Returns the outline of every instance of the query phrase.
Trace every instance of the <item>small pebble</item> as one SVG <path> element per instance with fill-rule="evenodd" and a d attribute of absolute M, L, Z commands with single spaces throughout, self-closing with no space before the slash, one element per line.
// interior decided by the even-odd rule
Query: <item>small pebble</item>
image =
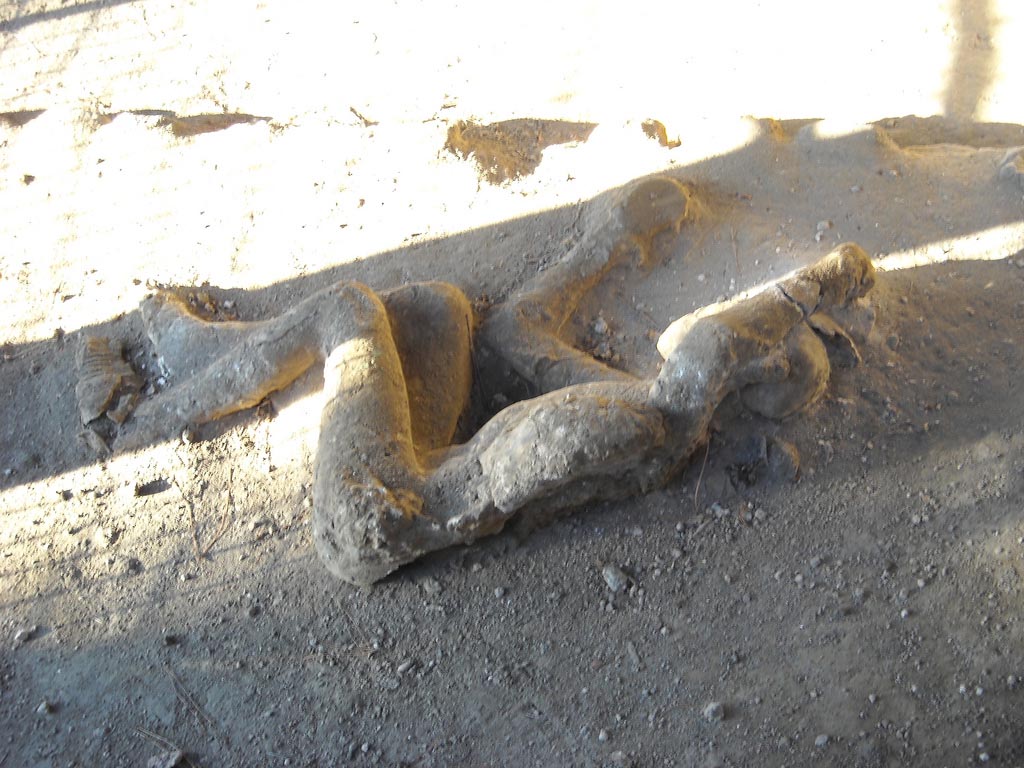
<path fill-rule="evenodd" d="M 724 705 L 720 702 L 709 702 L 702 710 L 703 717 L 710 722 L 719 722 L 725 719 L 725 712 Z"/>
<path fill-rule="evenodd" d="M 443 588 L 440 582 L 433 577 L 427 577 L 421 584 L 421 588 L 426 595 L 430 597 L 434 597 L 440 594 Z"/>
<path fill-rule="evenodd" d="M 906 609 L 901 610 L 901 611 L 900 615 L 902 619 L 906 619 L 908 618 L 910 614 L 908 610 Z"/>
<path fill-rule="evenodd" d="M 877 696 L 873 693 L 868 696 L 868 699 L 871 704 L 875 704 L 877 701 Z"/>
<path fill-rule="evenodd" d="M 820 749 L 826 747 L 829 741 L 829 736 L 826 734 L 819 734 L 815 739 L 815 747 Z"/>
<path fill-rule="evenodd" d="M 983 763 L 988 762 L 991 758 L 988 752 L 983 752 L 978 755 L 978 760 Z"/>
<path fill-rule="evenodd" d="M 504 597 L 506 593 L 505 587 L 498 587 L 494 589 L 494 594 L 496 598 L 500 599 Z"/>
<path fill-rule="evenodd" d="M 39 628 L 36 624 L 30 627 L 17 630 L 14 635 L 14 642 L 16 646 L 26 643 L 34 639 L 37 635 Z"/>
<path fill-rule="evenodd" d="M 1010 674 L 1006 679 L 1006 683 L 1008 687 L 1013 688 L 1017 686 L 1018 680 L 1017 676 Z"/>
<path fill-rule="evenodd" d="M 813 556 L 810 561 L 810 566 L 815 569 L 820 567 L 823 561 L 820 556 Z"/>
<path fill-rule="evenodd" d="M 54 713 L 54 707 L 50 701 L 44 699 L 37 707 L 35 711 L 39 715 L 48 715 Z"/>
<path fill-rule="evenodd" d="M 600 729 L 598 736 L 598 740 L 601 742 L 607 742 L 609 738 L 608 731 L 604 729 Z"/>
<path fill-rule="evenodd" d="M 629 583 L 629 577 L 618 567 L 611 565 L 607 565 L 602 570 L 602 575 L 608 587 L 615 593 L 619 593 L 625 590 Z"/>
<path fill-rule="evenodd" d="M 412 660 L 408 660 L 403 662 L 398 666 L 396 671 L 400 675 L 404 674 L 410 670 L 413 666 L 414 662 Z"/>

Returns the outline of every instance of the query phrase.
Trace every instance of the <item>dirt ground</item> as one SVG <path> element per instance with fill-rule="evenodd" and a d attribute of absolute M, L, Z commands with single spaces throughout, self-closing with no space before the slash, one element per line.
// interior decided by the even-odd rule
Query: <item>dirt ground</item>
<path fill-rule="evenodd" d="M 225 3 L 221 17 L 195 3 L 110 1 L 103 3 L 8 2 L 0 16 L 0 303 L 7 321 L 0 350 L 0 766 L 800 766 L 1024 766 L 1024 167 L 1024 107 L 1005 77 L 1020 51 L 1005 42 L 1022 21 L 999 2 L 914 3 L 915 13 L 863 4 L 830 20 L 812 4 L 779 16 L 781 41 L 704 34 L 656 3 L 625 15 L 582 3 L 524 8 L 499 31 L 452 2 L 441 12 L 406 3 L 362 7 L 343 19 L 308 16 L 284 3 Z M 484 308 L 499 302 L 577 243 L 586 200 L 654 170 L 691 183 L 706 203 L 701 218 L 656 240 L 653 268 L 616 270 L 584 303 L 567 332 L 580 347 L 624 370 L 651 376 L 659 363 L 653 340 L 677 316 L 764 284 L 853 240 L 877 259 L 876 323 L 857 368 L 835 368 L 824 399 L 780 424 L 748 415 L 731 399 L 721 408 L 708 450 L 668 488 L 629 501 L 592 505 L 537 531 L 511 529 L 473 546 L 436 553 L 365 591 L 337 582 L 317 561 L 309 531 L 312 467 L 323 396 L 315 373 L 251 411 L 131 454 L 101 458 L 84 439 L 75 399 L 78 351 L 88 335 L 119 339 L 150 393 L 167 388 L 136 308 L 155 286 L 180 286 L 218 317 L 268 318 L 339 278 L 386 289 L 419 280 L 450 280 Z M 797 479 L 750 470 L 744 454 L 760 439 L 789 441 L 801 455 Z M 851 68 L 816 31 L 834 23 L 866 57 Z M 911 43 L 945 57 L 890 66 Z M 701 28 L 721 30 L 738 8 L 727 2 Z M 798 66 L 801 75 L 784 89 L 769 69 Z M 744 6 L 754 29 L 774 12 Z"/>

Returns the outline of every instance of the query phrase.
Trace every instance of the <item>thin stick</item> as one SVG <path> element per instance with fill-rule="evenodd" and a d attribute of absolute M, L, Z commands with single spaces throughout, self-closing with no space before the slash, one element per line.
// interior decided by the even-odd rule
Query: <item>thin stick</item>
<path fill-rule="evenodd" d="M 211 550 L 227 531 L 229 527 L 234 507 L 233 491 L 231 490 L 233 486 L 233 468 L 229 473 L 228 496 L 228 503 L 223 510 L 220 524 L 217 530 L 204 549 L 200 553 L 200 557 L 207 558 Z"/>
<path fill-rule="evenodd" d="M 199 540 L 199 528 L 195 512 L 195 505 L 176 478 L 171 481 L 179 491 L 186 503 L 189 514 L 192 541 L 197 565 L 203 560 L 208 558 L 212 549 L 228 530 L 234 505 L 233 495 L 231 489 L 233 482 L 233 468 L 229 475 L 228 505 L 224 509 L 218 529 L 205 547 L 201 546 Z"/>
<path fill-rule="evenodd" d="M 695 488 L 693 502 L 694 514 L 697 514 L 698 510 L 698 498 L 702 480 L 710 451 L 711 435 L 709 434 L 704 458 Z"/>
<path fill-rule="evenodd" d="M 355 107 L 350 106 L 350 112 L 353 114 L 363 123 L 364 127 L 368 128 L 379 124 L 378 121 L 374 121 L 367 118 L 354 108 Z"/>
<path fill-rule="evenodd" d="M 178 746 L 169 740 L 141 726 L 135 726 L 136 733 L 148 739 L 162 748 L 180 750 Z"/>
<path fill-rule="evenodd" d="M 174 689 L 179 698 L 189 707 L 205 726 L 209 728 L 220 741 L 225 742 L 227 741 L 213 720 L 189 692 L 180 678 L 169 665 L 165 665 L 166 670 L 171 678 Z"/>

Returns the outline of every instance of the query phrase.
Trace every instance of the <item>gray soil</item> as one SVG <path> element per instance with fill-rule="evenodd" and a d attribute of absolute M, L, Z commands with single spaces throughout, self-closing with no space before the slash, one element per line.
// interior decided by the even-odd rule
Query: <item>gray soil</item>
<path fill-rule="evenodd" d="M 814 407 L 779 423 L 751 416 L 732 398 L 719 411 L 710 445 L 673 485 L 643 497 L 588 506 L 535 531 L 514 526 L 476 544 L 432 554 L 367 590 L 350 587 L 326 573 L 310 539 L 311 481 L 321 399 L 316 373 L 246 413 L 132 454 L 101 460 L 83 439 L 75 400 L 76 354 L 86 334 L 119 338 L 150 392 L 175 384 L 162 378 L 136 311 L 106 311 L 84 264 L 74 285 L 55 284 L 40 268 L 0 254 L 0 284 L 7 307 L 24 300 L 0 364 L 0 766 L 139 766 L 160 755 L 180 765 L 405 766 L 944 766 L 1024 764 L 1024 401 L 1020 385 L 1024 354 L 1024 163 L 1005 154 L 1024 142 L 1022 127 L 899 118 L 835 138 L 816 135 L 813 121 L 762 121 L 752 143 L 723 155 L 680 165 L 635 123 L 635 151 L 658 151 L 673 175 L 696 185 L 708 204 L 699 222 L 656 239 L 657 265 L 614 272 L 584 303 L 567 332 L 580 347 L 619 368 L 649 376 L 657 368 L 656 337 L 674 318 L 813 262 L 842 241 L 855 241 L 877 260 L 876 323 L 857 368 L 834 367 L 826 395 Z M 360 280 L 380 290 L 420 280 L 453 281 L 485 311 L 560 258 L 580 237 L 580 203 L 563 201 L 547 210 L 457 232 L 456 226 L 358 260 L 282 256 L 286 277 L 191 292 L 215 317 L 268 318 L 339 279 Z M 237 120 L 140 110 L 87 126 L 143 142 L 157 136 L 182 157 L 231 135 L 275 149 L 294 128 L 251 110 Z M 562 178 L 544 175 L 547 148 L 534 176 L 490 187 L 487 172 L 443 150 L 454 115 L 432 127 L 424 168 L 464 182 L 452 207 L 532 194 L 556 202 Z M 100 271 L 114 307 L 132 307 L 146 282 L 204 282 L 204 260 L 189 254 L 165 269 L 146 261 Z M 792 443 L 800 453 L 799 477 L 750 465 L 748 445 L 762 438 Z M 0 182 L 30 219 L 49 180 L 21 165 Z M 34 332 L 76 302 L 90 303 L 100 320 L 67 325 L 52 336 Z M 57 116 L 0 119 L 2 134 L 15 143 Z M 358 174 L 341 197 L 345 217 L 354 230 L 363 214 Z M 595 162 L 585 143 L 556 158 L 561 168 Z M 325 170 L 288 171 L 317 185 Z M 446 201 L 425 198 L 423 220 Z M 110 169 L 122 162 L 104 143 Z M 382 120 L 375 151 L 389 135 Z"/>

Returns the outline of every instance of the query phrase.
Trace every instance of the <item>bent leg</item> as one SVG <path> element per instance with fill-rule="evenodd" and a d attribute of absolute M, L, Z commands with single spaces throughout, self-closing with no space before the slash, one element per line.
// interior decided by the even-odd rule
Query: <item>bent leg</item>
<path fill-rule="evenodd" d="M 690 214 L 692 190 L 671 177 L 656 176 L 634 183 L 623 190 L 589 204 L 583 238 L 566 256 L 529 282 L 488 318 L 479 332 L 483 341 L 541 393 L 576 384 L 601 381 L 634 382 L 635 377 L 605 365 L 560 339 L 561 331 L 584 297 L 615 267 L 626 262 L 637 252 L 642 265 L 649 260 L 653 239 L 661 232 L 680 228 Z"/>
<path fill-rule="evenodd" d="M 340 343 L 358 335 L 375 317 L 382 305 L 369 289 L 356 283 L 339 283 L 314 294 L 277 318 L 255 323 L 210 323 L 175 312 L 178 331 L 190 326 L 200 340 L 197 346 L 206 355 L 220 350 L 220 355 L 194 375 L 142 403 L 125 425 L 115 444 L 117 450 L 132 449 L 179 432 L 187 425 L 207 423 L 257 404 L 270 393 L 288 385 Z"/>

